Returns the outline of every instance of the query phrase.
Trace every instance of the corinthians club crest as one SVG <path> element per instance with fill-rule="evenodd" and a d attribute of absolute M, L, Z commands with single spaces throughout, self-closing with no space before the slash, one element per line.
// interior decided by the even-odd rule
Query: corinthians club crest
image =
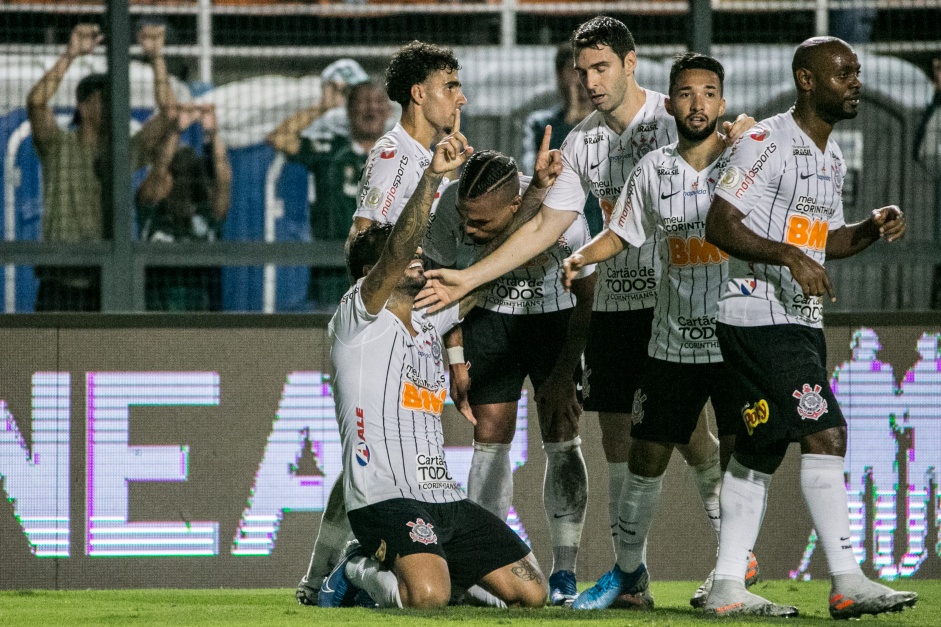
<path fill-rule="evenodd" d="M 799 400 L 797 410 L 800 416 L 806 420 L 818 420 L 820 416 L 827 412 L 828 408 L 827 402 L 820 393 L 821 386 L 815 384 L 812 389 L 810 385 L 805 383 L 802 387 L 802 391 L 795 390 L 792 395 Z"/>
<path fill-rule="evenodd" d="M 421 518 L 417 518 L 416 521 L 405 523 L 411 528 L 409 535 L 412 540 L 427 545 L 437 542 L 437 537 L 433 530 L 433 525 L 427 523 Z"/>

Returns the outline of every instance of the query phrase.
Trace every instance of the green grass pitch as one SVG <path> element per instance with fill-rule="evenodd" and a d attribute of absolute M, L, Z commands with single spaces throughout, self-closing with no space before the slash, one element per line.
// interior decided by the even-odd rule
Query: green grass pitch
<path fill-rule="evenodd" d="M 344 609 L 331 610 L 297 606 L 293 589 L 274 589 L 170 590 L 166 589 L 87 591 L 0 591 L 0 626 L 44 626 L 103 625 L 138 626 L 163 625 L 360 625 L 398 627 L 459 624 L 466 627 L 501 625 L 514 627 L 589 623 L 593 626 L 629 627 L 633 626 L 678 627 L 722 624 L 730 626 L 775 624 L 793 626 L 834 624 L 827 611 L 828 582 L 769 581 L 757 584 L 754 591 L 776 602 L 797 605 L 802 615 L 795 619 L 716 620 L 707 618 L 688 606 L 688 599 L 699 583 L 689 582 L 651 582 L 657 608 L 651 612 L 616 610 L 576 612 L 568 609 L 512 610 L 457 608 L 428 611 Z M 896 588 L 915 590 L 920 596 L 916 607 L 897 614 L 862 618 L 865 625 L 941 627 L 941 580 L 920 580 L 889 584 Z"/>

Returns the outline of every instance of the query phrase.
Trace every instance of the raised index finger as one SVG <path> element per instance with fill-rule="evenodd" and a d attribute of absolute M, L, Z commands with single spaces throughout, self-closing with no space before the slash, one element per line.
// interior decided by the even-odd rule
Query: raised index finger
<path fill-rule="evenodd" d="M 552 129 L 551 125 L 547 125 L 544 134 L 539 150 L 539 152 L 544 153 L 549 151 L 550 147 L 550 142 Z"/>
<path fill-rule="evenodd" d="M 457 134 L 460 132 L 461 110 L 460 108 L 456 108 L 455 112 L 454 123 L 452 129 L 452 134 Z"/>

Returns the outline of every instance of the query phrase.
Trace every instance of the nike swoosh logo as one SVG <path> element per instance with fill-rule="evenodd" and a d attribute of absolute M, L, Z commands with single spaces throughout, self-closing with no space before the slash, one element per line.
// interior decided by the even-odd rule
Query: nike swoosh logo
<path fill-rule="evenodd" d="M 841 542 L 842 541 L 845 541 L 849 539 L 849 536 L 845 537 L 840 537 Z"/>
<path fill-rule="evenodd" d="M 601 162 L 598 162 L 591 165 L 590 164 L 590 169 L 596 169 L 599 167 L 600 163 Z"/>
<path fill-rule="evenodd" d="M 575 515 L 577 513 L 575 512 L 569 512 L 571 513 L 561 514 L 554 514 L 554 518 L 558 519 L 561 518 Z"/>
<path fill-rule="evenodd" d="M 661 193 L 661 199 L 663 199 L 664 200 L 676 195 L 677 194 L 681 192 L 677 191 L 670 194 L 665 194 Z"/>
<path fill-rule="evenodd" d="M 805 174 L 800 174 L 800 178 L 803 180 L 805 180 L 813 176 L 815 176 L 816 173 L 809 173 L 811 174 L 803 175 Z"/>

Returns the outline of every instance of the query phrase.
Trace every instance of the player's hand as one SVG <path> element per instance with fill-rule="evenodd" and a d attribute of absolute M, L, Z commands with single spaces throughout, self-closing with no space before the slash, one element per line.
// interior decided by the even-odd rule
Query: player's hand
<path fill-rule="evenodd" d="M 747 114 L 741 113 L 734 122 L 723 122 L 723 129 L 725 133 L 725 142 L 728 147 L 734 144 L 744 133 L 755 125 L 756 120 Z"/>
<path fill-rule="evenodd" d="M 476 426 L 477 422 L 474 416 L 468 400 L 468 391 L 471 385 L 471 378 L 469 374 L 470 366 L 469 361 L 462 364 L 451 364 L 449 369 L 450 373 L 450 396 L 456 408 L 472 425 Z"/>
<path fill-rule="evenodd" d="M 552 432 L 565 434 L 566 439 L 571 439 L 570 435 L 578 434 L 578 421 L 582 411 L 581 405 L 577 402 L 576 387 L 571 377 L 558 377 L 550 376 L 540 387 L 535 396 L 540 419 L 545 421 L 547 418 Z"/>
<path fill-rule="evenodd" d="M 439 268 L 424 271 L 425 276 L 428 280 L 425 286 L 418 294 L 415 301 L 415 309 L 421 309 L 428 308 L 428 313 L 436 312 L 459 300 L 469 292 L 471 288 L 464 283 L 464 271 Z"/>
<path fill-rule="evenodd" d="M 575 253 L 563 260 L 562 267 L 563 272 L 560 277 L 563 287 L 566 291 L 570 291 L 572 283 L 577 277 L 577 275 L 586 264 L 584 256 L 579 253 Z"/>
<path fill-rule="evenodd" d="M 800 286 L 805 296 L 821 297 L 825 294 L 829 296 L 831 302 L 835 302 L 834 290 L 825 268 L 799 249 L 795 248 L 787 265 L 790 270 L 794 279 Z"/>
<path fill-rule="evenodd" d="M 454 120 L 451 133 L 440 141 L 436 146 L 429 168 L 433 173 L 443 175 L 459 167 L 474 151 L 473 147 L 469 146 L 466 138 L 460 131 L 460 109 L 455 109 Z"/>
<path fill-rule="evenodd" d="M 878 227 L 880 237 L 892 242 L 902 237 L 906 230 L 906 226 L 904 214 L 898 206 L 892 205 L 873 210 L 870 218 L 875 226 Z"/>
<path fill-rule="evenodd" d="M 69 42 L 67 48 L 67 55 L 73 58 L 89 54 L 93 52 L 94 48 L 102 42 L 105 36 L 101 34 L 100 27 L 96 24 L 82 23 L 75 26 L 71 33 Z"/>
<path fill-rule="evenodd" d="M 551 137 L 552 127 L 547 125 L 545 131 L 537 156 L 534 166 L 532 185 L 538 189 L 545 189 L 552 186 L 562 171 L 562 163 L 561 152 L 558 150 L 550 150 L 549 148 Z"/>
<path fill-rule="evenodd" d="M 165 25 L 151 24 L 141 26 L 136 35 L 137 42 L 140 46 L 143 54 L 150 61 L 162 56 L 166 37 L 166 29 Z"/>

